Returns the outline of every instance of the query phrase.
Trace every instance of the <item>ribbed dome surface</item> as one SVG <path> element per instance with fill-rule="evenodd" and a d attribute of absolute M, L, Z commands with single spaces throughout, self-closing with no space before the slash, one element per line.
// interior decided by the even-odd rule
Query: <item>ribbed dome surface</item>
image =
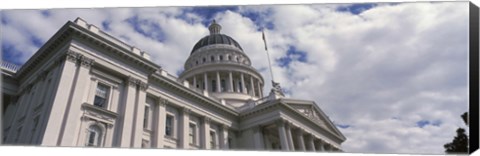
<path fill-rule="evenodd" d="M 197 42 L 193 48 L 191 52 L 192 55 L 196 50 L 209 45 L 220 44 L 231 45 L 238 48 L 243 51 L 243 50 L 237 41 L 236 41 L 232 38 L 229 36 L 222 34 L 211 34 L 209 35 L 204 37 Z"/>

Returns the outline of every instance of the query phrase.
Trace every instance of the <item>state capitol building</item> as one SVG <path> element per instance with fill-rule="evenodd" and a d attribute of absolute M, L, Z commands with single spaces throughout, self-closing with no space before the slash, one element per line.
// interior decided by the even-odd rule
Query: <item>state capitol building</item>
<path fill-rule="evenodd" d="M 311 151 L 323 152 L 342 151 L 341 145 L 346 139 L 314 101 L 286 98 L 277 83 L 267 95 L 262 92 L 266 82 L 259 72 L 255 69 L 239 43 L 229 36 L 221 33 L 221 26 L 214 21 L 209 25 L 210 34 L 202 38 L 193 46 L 190 56 L 185 60 L 183 72 L 177 77 L 168 73 L 160 66 L 152 62 L 148 53 L 142 51 L 115 38 L 80 18 L 65 23 L 21 68 L 2 61 L 2 139 L 2 144 L 10 145 L 61 146 L 83 146 L 137 148 L 217 149 L 262 150 Z"/>

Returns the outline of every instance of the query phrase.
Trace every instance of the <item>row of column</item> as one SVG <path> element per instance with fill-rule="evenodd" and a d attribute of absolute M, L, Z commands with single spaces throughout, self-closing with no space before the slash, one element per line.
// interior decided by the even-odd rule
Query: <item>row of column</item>
<path fill-rule="evenodd" d="M 304 132 L 301 128 L 297 128 L 295 132 L 293 134 L 291 124 L 282 120 L 277 120 L 276 124 L 278 131 L 281 148 L 282 150 L 297 151 L 295 150 L 304 151 L 336 151 L 340 150 L 338 149 L 324 141 L 318 138 L 317 138 L 312 134 L 307 134 L 305 139 Z"/>
<path fill-rule="evenodd" d="M 198 138 L 200 139 L 198 143 L 201 149 L 215 149 L 218 147 L 221 149 L 229 149 L 228 142 L 228 126 L 224 125 L 219 126 L 219 131 L 215 133 L 216 139 L 218 136 L 218 142 L 215 140 L 216 147 L 211 147 L 211 140 L 210 135 L 211 129 L 210 127 L 212 123 L 210 118 L 206 116 L 202 116 L 199 128 L 199 132 L 194 135 L 199 135 Z M 172 124 L 177 126 L 178 130 L 177 139 L 177 148 L 186 149 L 190 147 L 189 134 L 189 130 L 190 118 L 191 110 L 187 108 L 180 108 L 179 118 L 178 123 Z M 154 125 L 156 130 L 154 133 L 153 142 L 153 147 L 160 148 L 164 148 L 165 144 L 164 141 L 166 121 L 166 115 L 167 117 L 166 109 L 166 105 L 167 101 L 163 100 L 156 108 L 157 115 L 155 117 L 157 122 Z"/>
<path fill-rule="evenodd" d="M 214 92 L 238 92 L 251 95 L 251 96 L 255 96 L 262 97 L 261 83 L 252 76 L 249 76 L 249 79 L 245 78 L 244 73 L 240 73 L 239 80 L 237 79 L 236 83 L 234 83 L 233 74 L 233 72 L 229 71 L 228 74 L 228 83 L 226 82 L 225 86 L 222 86 L 221 81 L 220 71 L 216 71 L 218 72 L 215 72 L 215 77 L 214 79 L 216 84 L 214 84 L 216 88 Z M 213 93 L 213 89 L 208 85 L 212 85 L 209 81 L 208 74 L 204 72 L 202 81 L 203 79 L 204 90 L 212 91 Z M 197 87 L 198 83 L 197 82 L 197 75 L 195 75 L 191 77 L 193 84 L 194 87 Z M 249 81 L 248 87 L 246 83 L 247 82 L 248 82 Z M 199 89 L 202 86 L 198 86 Z"/>

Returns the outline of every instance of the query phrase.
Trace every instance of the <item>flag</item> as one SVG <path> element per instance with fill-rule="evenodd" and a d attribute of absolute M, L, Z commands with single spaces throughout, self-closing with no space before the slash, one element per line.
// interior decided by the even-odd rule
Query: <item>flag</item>
<path fill-rule="evenodd" d="M 265 36 L 263 28 L 262 31 L 262 38 L 264 42 L 266 52 L 268 50 L 267 47 L 266 39 Z"/>

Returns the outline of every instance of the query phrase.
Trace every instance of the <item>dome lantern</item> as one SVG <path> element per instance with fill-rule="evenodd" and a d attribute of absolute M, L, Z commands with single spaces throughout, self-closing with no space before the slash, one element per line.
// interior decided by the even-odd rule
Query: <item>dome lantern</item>
<path fill-rule="evenodd" d="M 213 20 L 209 27 L 209 30 L 211 35 L 214 34 L 220 34 L 221 26 L 218 24 L 217 24 L 215 20 Z"/>

